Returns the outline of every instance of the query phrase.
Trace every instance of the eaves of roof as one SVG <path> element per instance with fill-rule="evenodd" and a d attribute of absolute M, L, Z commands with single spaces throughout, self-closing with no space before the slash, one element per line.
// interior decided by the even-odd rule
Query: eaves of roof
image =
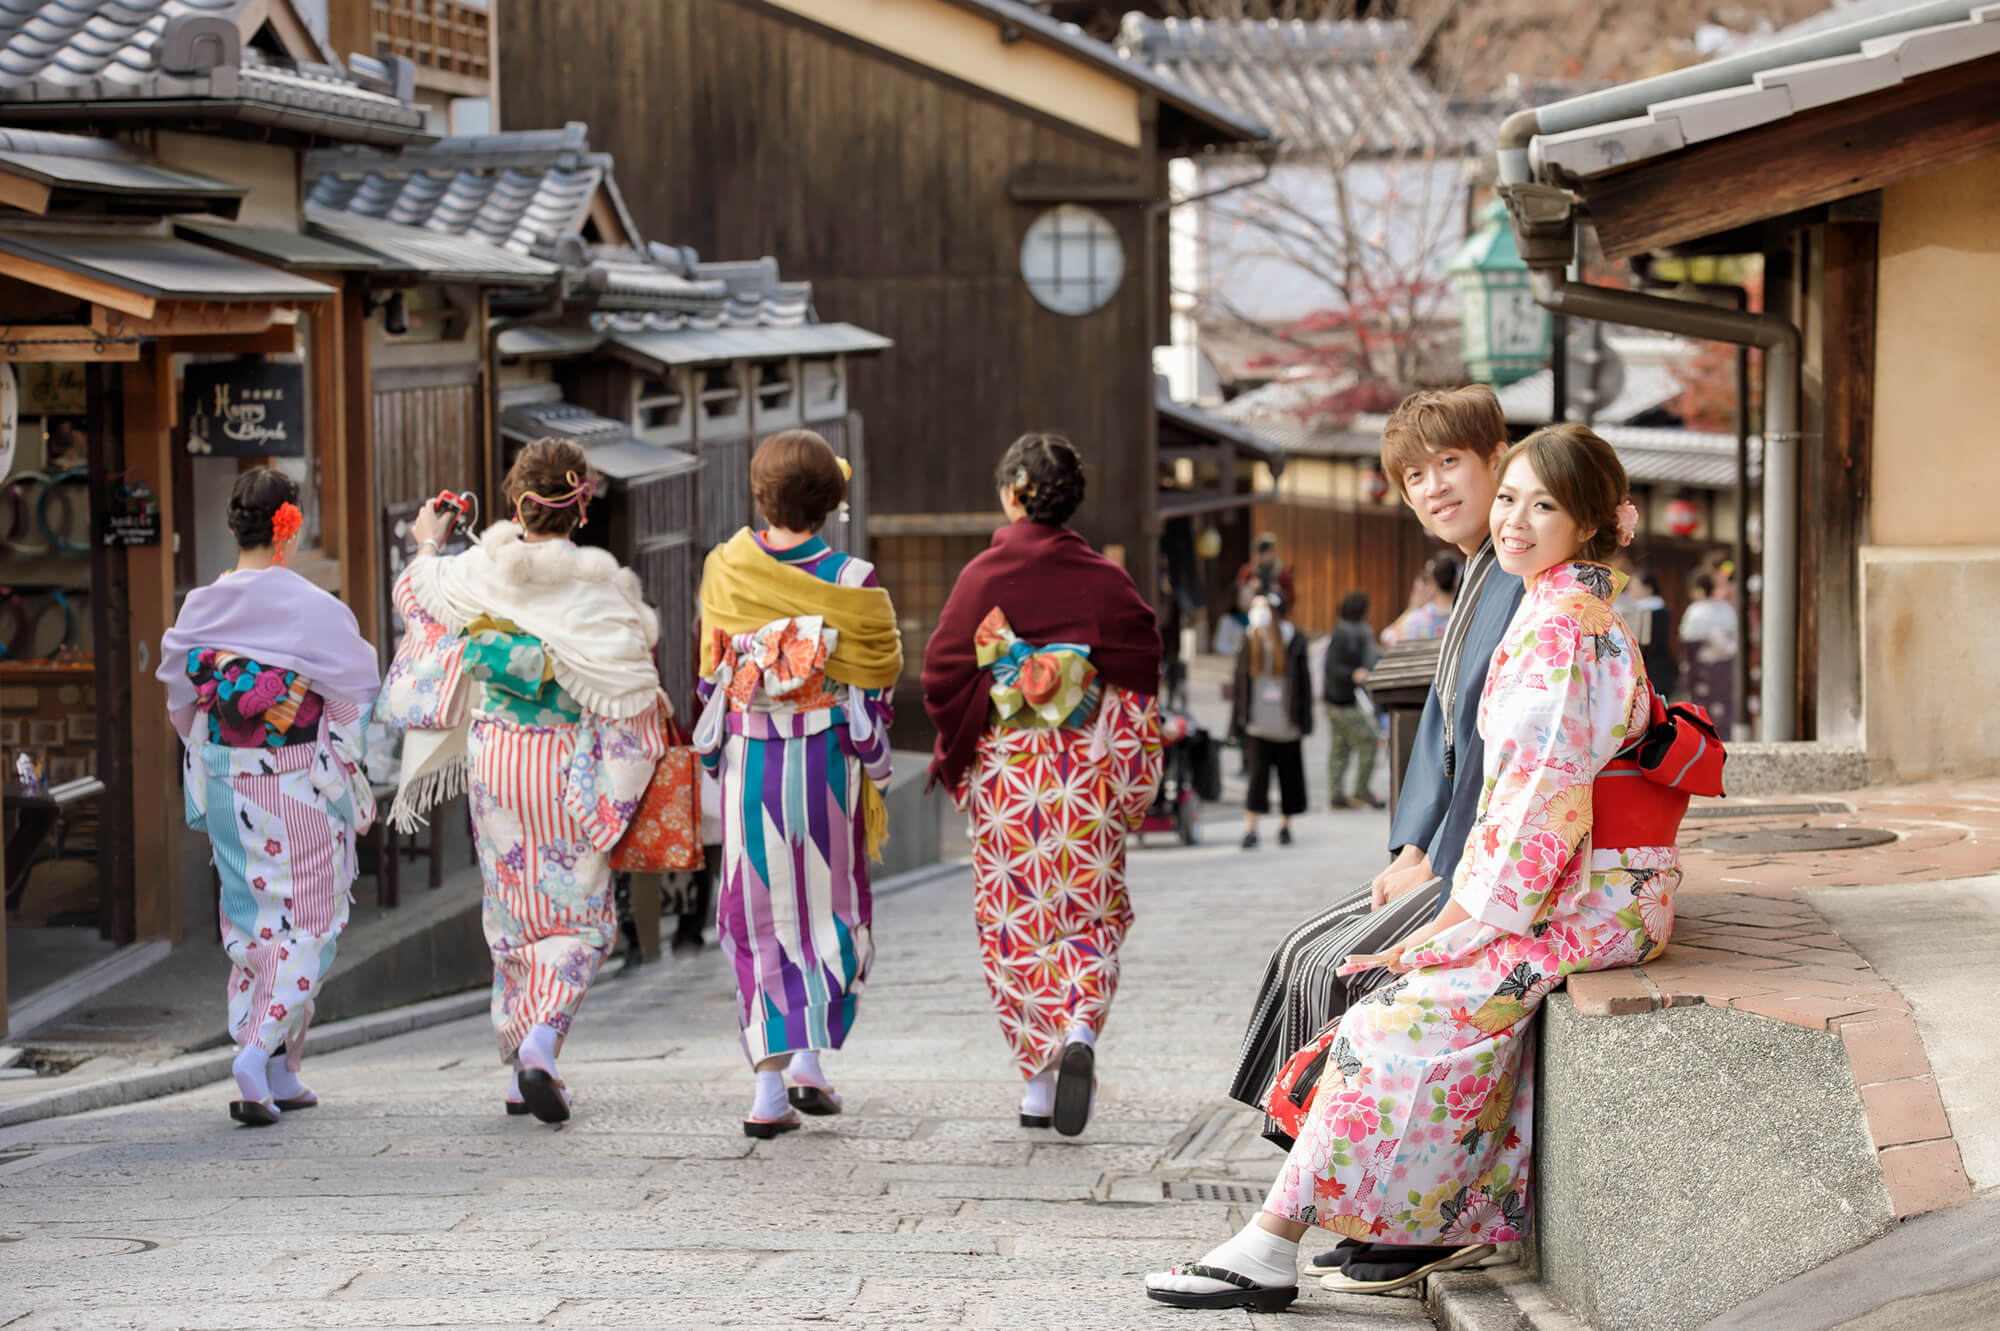
<path fill-rule="evenodd" d="M 326 300 L 336 293 L 331 286 L 187 240 L 149 232 L 22 230 L 0 230 L 0 251 L 157 300 L 213 302 L 298 302 Z"/>
<path fill-rule="evenodd" d="M 434 232 L 308 207 L 306 214 L 310 229 L 343 244 L 358 248 L 385 261 L 381 271 L 419 278 L 496 285 L 538 286 L 557 281 L 562 271 L 557 265 L 464 236 L 446 236 Z"/>
<path fill-rule="evenodd" d="M 1187 118 L 1197 132 L 1191 137 L 1196 147 L 1269 141 L 1272 132 L 1265 125 L 1152 69 L 1141 61 L 1123 58 L 1110 46 L 1017 0 L 946 0 L 960 8 L 977 13 L 1029 40 L 1072 56 L 1157 97 L 1162 105 Z"/>
<path fill-rule="evenodd" d="M 770 360 L 795 356 L 814 357 L 878 353 L 894 345 L 889 338 L 843 323 L 780 327 L 732 328 L 675 332 L 629 332 L 606 330 L 606 345 L 635 360 L 665 368 L 690 365 L 719 364 L 739 360 Z"/>
<path fill-rule="evenodd" d="M 1279 441 L 1266 437 L 1262 431 L 1228 420 L 1195 406 L 1176 402 L 1163 395 L 1156 396 L 1156 412 L 1161 419 L 1199 438 L 1230 446 L 1239 456 L 1266 464 L 1274 474 L 1282 472 L 1287 453 Z"/>
<path fill-rule="evenodd" d="M 2000 54 L 2000 5 L 1988 0 L 1933 0 L 1891 13 L 1804 35 L 1700 66 L 1535 109 L 1536 121 L 1544 129 L 1529 144 L 1529 163 L 1535 175 L 1548 179 L 1586 179 L 1832 104 L 1867 95 L 1938 70 Z"/>

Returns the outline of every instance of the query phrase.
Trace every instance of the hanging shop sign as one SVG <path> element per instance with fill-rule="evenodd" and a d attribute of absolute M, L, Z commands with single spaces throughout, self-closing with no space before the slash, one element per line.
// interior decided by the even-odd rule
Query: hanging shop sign
<path fill-rule="evenodd" d="M 109 495 L 101 542 L 105 546 L 131 547 L 156 546 L 161 543 L 161 521 L 159 500 L 142 480 L 127 478 L 114 485 Z"/>
<path fill-rule="evenodd" d="M 183 411 L 190 454 L 221 456 L 303 456 L 305 439 L 305 384 L 303 363 L 245 358 L 228 361 L 190 365 L 185 369 Z"/>
<path fill-rule="evenodd" d="M 21 413 L 30 416 L 84 416 L 88 408 L 84 365 L 72 363 L 35 362 L 21 364 L 18 368 L 20 377 Z"/>

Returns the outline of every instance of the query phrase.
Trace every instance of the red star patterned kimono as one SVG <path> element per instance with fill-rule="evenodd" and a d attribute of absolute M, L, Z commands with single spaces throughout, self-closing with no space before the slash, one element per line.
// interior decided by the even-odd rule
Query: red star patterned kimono
<path fill-rule="evenodd" d="M 1155 699 L 1105 685 L 1096 717 L 1079 726 L 1040 728 L 991 725 L 979 741 L 976 757 L 955 795 L 958 807 L 970 813 L 975 877 L 975 913 L 985 977 L 1019 1073 L 1029 1079 L 1060 1058 L 1069 1026 L 1078 1020 L 1101 1032 L 1117 984 L 1119 947 L 1134 917 L 1126 888 L 1125 837 L 1145 817 L 1161 776 L 1161 737 Z"/>

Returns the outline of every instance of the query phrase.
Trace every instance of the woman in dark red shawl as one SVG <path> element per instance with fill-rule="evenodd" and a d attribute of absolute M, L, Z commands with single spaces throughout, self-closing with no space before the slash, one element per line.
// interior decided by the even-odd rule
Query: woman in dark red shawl
<path fill-rule="evenodd" d="M 1088 1121 L 1094 1085 L 1094 1045 L 1116 988 L 1119 947 L 1133 917 L 1125 882 L 1125 838 L 1149 810 L 1160 778 L 1161 750 L 1157 707 L 1161 646 L 1154 613 L 1126 573 L 1065 525 L 1084 497 L 1084 473 L 1076 450 L 1059 435 L 1030 434 L 1012 444 L 997 471 L 1000 500 L 1011 522 L 960 575 L 926 651 L 923 679 L 926 708 L 939 733 L 930 773 L 970 816 L 975 868 L 975 910 L 985 976 L 1018 1071 L 1026 1080 L 1020 1123 L 1076 1136 Z"/>

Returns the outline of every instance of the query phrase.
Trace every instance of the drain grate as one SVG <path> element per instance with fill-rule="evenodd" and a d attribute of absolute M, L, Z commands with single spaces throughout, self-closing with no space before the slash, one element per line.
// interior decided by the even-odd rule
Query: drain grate
<path fill-rule="evenodd" d="M 1202 1180 L 1166 1182 L 1164 1188 L 1166 1197 L 1171 1200 L 1210 1201 L 1234 1204 L 1257 1204 L 1263 1202 L 1269 1191 L 1268 1185 Z"/>
<path fill-rule="evenodd" d="M 1823 852 L 1853 850 L 1892 843 L 1898 839 L 1895 833 L 1881 829 L 1862 827 L 1799 827 L 1782 829 L 1764 829 L 1706 837 L 1695 844 L 1696 849 L 1713 852 L 1771 854 Z"/>
<path fill-rule="evenodd" d="M 1685 814 L 1683 819 L 1690 821 L 1852 814 L 1853 807 L 1844 801 L 1823 801 L 1780 804 L 1748 805 L 1724 804 L 1691 806 Z"/>

